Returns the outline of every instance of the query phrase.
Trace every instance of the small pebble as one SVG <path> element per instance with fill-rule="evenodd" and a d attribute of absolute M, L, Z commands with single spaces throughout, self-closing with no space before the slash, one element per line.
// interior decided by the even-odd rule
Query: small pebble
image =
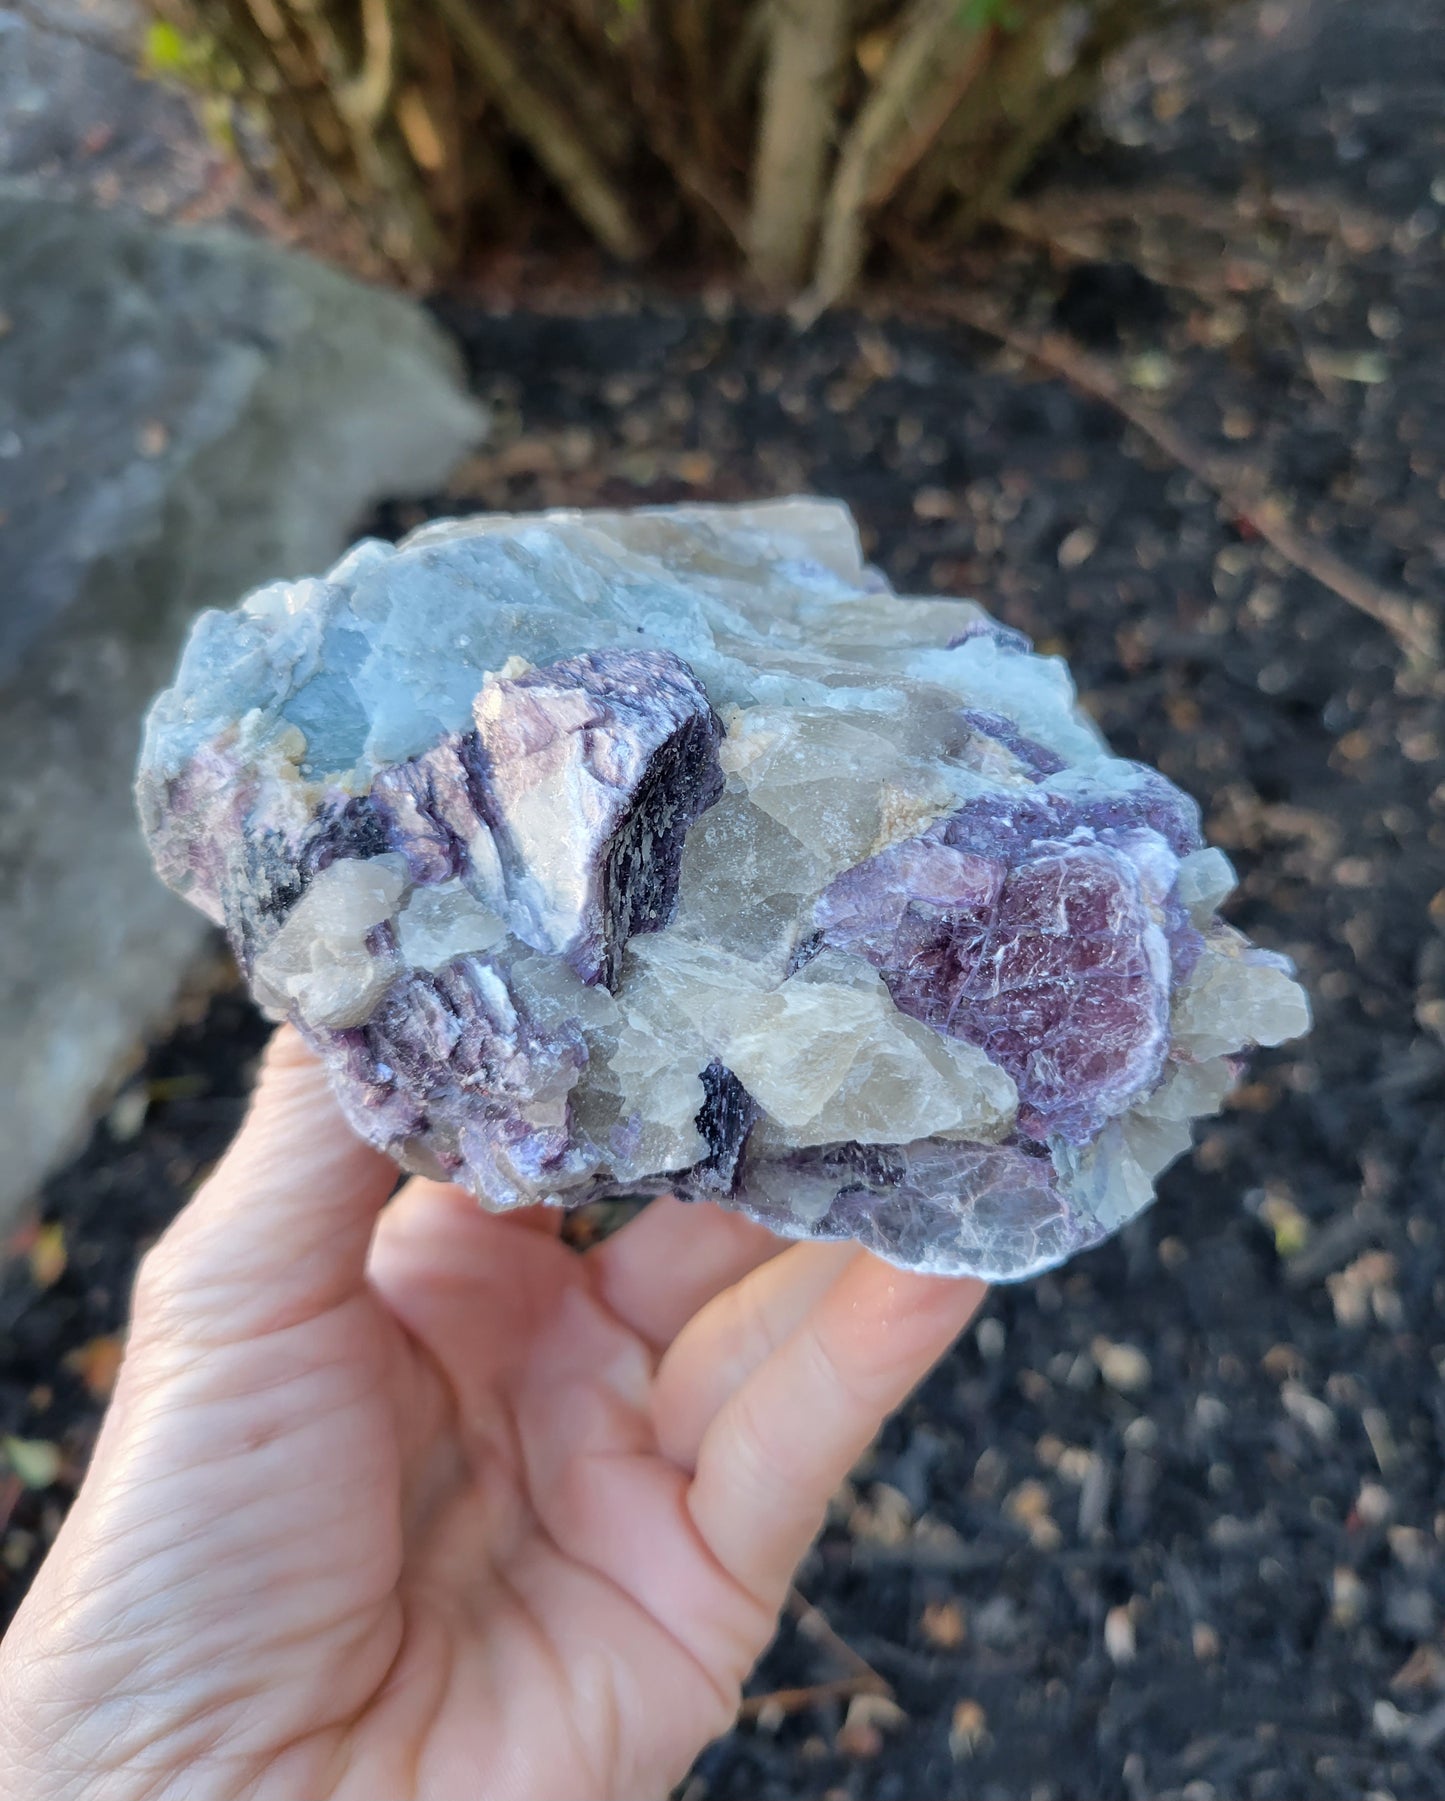
<path fill-rule="evenodd" d="M 1349 1629 L 1358 1623 L 1364 1614 L 1369 1599 L 1366 1587 L 1354 1570 L 1346 1566 L 1337 1566 L 1333 1573 L 1331 1593 L 1331 1618 L 1334 1624 L 1343 1629 Z"/>
<path fill-rule="evenodd" d="M 987 1715 L 983 1707 L 974 1699 L 963 1699 L 956 1704 L 952 1713 L 949 1736 L 949 1749 L 955 1760 L 961 1761 L 971 1757 L 987 1736 Z"/>
<path fill-rule="evenodd" d="M 1050 1506 L 1048 1490 L 1043 1483 L 1028 1479 L 1010 1493 L 1005 1503 L 1005 1514 L 1017 1523 L 1027 1525 L 1048 1514 Z"/>
<path fill-rule="evenodd" d="M 1129 1607 L 1121 1605 L 1111 1608 L 1106 1616 L 1104 1626 L 1104 1647 L 1111 1661 L 1118 1667 L 1132 1662 L 1136 1654 L 1136 1640 L 1134 1623 Z"/>
<path fill-rule="evenodd" d="M 1035 1548 L 1047 1552 L 1057 1549 L 1062 1540 L 1061 1531 L 1051 1515 L 1049 1491 L 1040 1481 L 1028 1480 L 1019 1485 L 1006 1499 L 1004 1510 L 1007 1517 L 1026 1530 Z"/>
<path fill-rule="evenodd" d="M 1137 1347 L 1126 1343 L 1115 1343 L 1099 1336 L 1092 1342 L 1091 1351 L 1095 1362 L 1106 1383 L 1122 1393 L 1136 1393 L 1149 1386 L 1152 1374 L 1151 1364 L 1145 1353 Z"/>
<path fill-rule="evenodd" d="M 866 1759 L 876 1757 L 883 1748 L 884 1732 L 897 1730 L 907 1723 L 907 1716 L 903 1709 L 889 1697 L 878 1694 L 859 1694 L 851 1698 L 845 1720 L 837 1736 L 837 1748 L 848 1756 Z"/>
<path fill-rule="evenodd" d="M 1362 1484 L 1355 1501 L 1353 1511 L 1358 1522 L 1366 1526 L 1378 1526 L 1384 1524 L 1389 1518 L 1393 1509 L 1392 1499 L 1388 1491 L 1380 1483 L 1368 1481 Z"/>
<path fill-rule="evenodd" d="M 1157 1424 L 1149 1415 L 1142 1414 L 1127 1423 L 1124 1429 L 1123 1436 L 1126 1447 L 1134 1452 L 1147 1452 L 1157 1445 L 1159 1437 L 1159 1429 Z"/>
<path fill-rule="evenodd" d="M 947 490 L 939 487 L 923 487 L 916 492 L 913 499 L 913 510 L 916 517 L 924 521 L 938 521 L 954 517 L 957 511 L 957 502 L 955 496 Z"/>
<path fill-rule="evenodd" d="M 1376 1701 L 1372 1710 L 1371 1722 L 1376 1735 L 1387 1741 L 1399 1741 L 1408 1735 L 1412 1717 L 1388 1700 L 1383 1698 Z"/>
<path fill-rule="evenodd" d="M 907 1540 L 914 1520 L 913 1510 L 906 1496 L 887 1483 L 873 1483 L 867 1499 L 854 1508 L 849 1521 L 850 1529 L 854 1537 L 886 1546 L 899 1546 Z"/>
<path fill-rule="evenodd" d="M 920 1631 L 929 1644 L 941 1650 L 957 1650 L 967 1639 L 967 1627 L 964 1612 L 955 1600 L 926 1604 L 920 1620 Z"/>
<path fill-rule="evenodd" d="M 106 1117 L 106 1124 L 112 1138 L 118 1143 L 128 1143 L 136 1137 L 145 1121 L 150 1104 L 150 1096 L 144 1084 L 135 1084 L 125 1090 L 116 1098 Z"/>
<path fill-rule="evenodd" d="M 1079 567 L 1091 557 L 1097 547 L 1098 539 L 1097 534 L 1092 527 L 1085 525 L 1076 528 L 1067 534 L 1059 545 L 1057 559 L 1060 567 L 1067 570 Z"/>
<path fill-rule="evenodd" d="M 1286 1412 L 1299 1423 L 1304 1426 L 1320 1444 L 1331 1443 L 1338 1435 L 1338 1419 L 1327 1403 L 1312 1395 L 1296 1381 L 1286 1381 L 1281 1387 L 1281 1398 Z"/>

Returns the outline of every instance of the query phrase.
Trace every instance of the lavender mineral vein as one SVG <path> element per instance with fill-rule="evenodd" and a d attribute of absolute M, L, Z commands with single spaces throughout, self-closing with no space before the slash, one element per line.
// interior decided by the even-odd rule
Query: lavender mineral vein
<path fill-rule="evenodd" d="M 198 620 L 175 683 L 152 708 L 138 783 L 143 822 L 163 878 L 226 929 L 261 1004 L 295 1023 L 321 1055 L 353 1127 L 408 1168 L 460 1182 L 492 1209 L 668 1191 L 742 1210 L 788 1238 L 851 1238 L 904 1267 L 1017 1281 L 1100 1241 L 1150 1203 L 1155 1178 L 1189 1145 L 1191 1120 L 1219 1108 L 1244 1051 L 1305 1032 L 1309 1009 L 1285 959 L 1253 947 L 1216 916 L 1234 881 L 1223 854 L 1203 847 L 1196 805 L 1155 771 L 1114 757 L 1077 705 L 1066 670 L 968 601 L 898 596 L 863 562 L 851 515 L 833 502 L 796 500 L 745 507 L 487 517 L 427 526 L 397 547 L 362 542 L 325 579 L 278 584 Z"/>

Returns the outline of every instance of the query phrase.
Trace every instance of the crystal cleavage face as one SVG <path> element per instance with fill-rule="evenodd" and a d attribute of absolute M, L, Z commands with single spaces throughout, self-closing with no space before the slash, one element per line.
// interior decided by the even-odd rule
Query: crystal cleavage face
<path fill-rule="evenodd" d="M 275 585 L 197 621 L 177 676 L 149 716 L 138 788 L 145 831 L 164 880 L 225 927 L 260 1003 L 294 1022 L 323 1059 L 353 1128 L 412 1170 L 462 1183 L 491 1208 L 668 1192 L 740 1209 L 788 1238 L 852 1238 L 906 1268 L 1019 1280 L 1104 1239 L 1150 1202 L 1154 1178 L 1190 1144 L 1190 1120 L 1218 1108 L 1245 1049 L 1306 1031 L 1309 1009 L 1285 959 L 1255 948 L 1215 916 L 1234 879 L 1223 855 L 1202 845 L 1197 806 L 1154 770 L 1116 758 L 1078 706 L 1066 669 L 968 601 L 898 596 L 863 560 L 851 515 L 838 503 L 798 499 L 752 506 L 485 517 L 428 525 L 396 547 L 363 541 L 324 578 Z"/>

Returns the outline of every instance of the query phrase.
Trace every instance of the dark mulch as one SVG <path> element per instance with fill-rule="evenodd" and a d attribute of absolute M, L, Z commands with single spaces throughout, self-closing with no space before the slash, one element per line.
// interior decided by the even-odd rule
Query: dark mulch
<path fill-rule="evenodd" d="M 960 330 L 885 318 L 833 318 L 808 335 L 723 300 L 627 306 L 590 318 L 444 308 L 498 417 L 498 439 L 430 509 L 387 509 L 376 528 L 394 533 L 427 512 L 827 491 L 853 503 L 876 558 L 902 587 L 974 593 L 1073 664 L 1086 702 L 1123 753 L 1150 759 L 1196 795 L 1243 876 L 1235 921 L 1298 961 L 1319 1014 L 1311 1040 L 1267 1056 L 1126 1238 L 1021 1291 L 1004 1292 L 855 1472 L 799 1585 L 894 1688 L 905 1720 L 845 1719 L 846 1702 L 771 1709 L 703 1754 L 686 1797 L 1081 1797 L 1445 1796 L 1445 1387 L 1445 1240 L 1445 766 L 1440 669 L 1414 667 L 1384 631 L 1284 563 L 1110 412 Z M 1269 207 L 1228 232 L 1132 203 L 1087 246 L 999 250 L 988 279 L 1026 314 L 1088 339 L 1210 447 L 1245 454 L 1354 565 L 1414 596 L 1438 595 L 1445 554 L 1445 376 L 1442 372 L 1445 44 L 1417 29 L 1431 9 L 1401 1 L 1378 10 L 1380 76 L 1331 8 L 1258 8 L 1234 49 L 1157 70 L 1140 90 L 1154 186 L 1199 171 L 1218 189 L 1258 180 L 1251 147 L 1280 134 L 1260 60 L 1285 27 L 1325 24 L 1291 53 L 1315 59 L 1296 111 L 1327 216 Z M 0 1286 L 0 1430 L 62 1449 L 59 1480 L 31 1490 L 0 1477 L 0 1603 L 12 1606 L 59 1518 L 91 1439 L 137 1247 L 162 1226 L 233 1130 L 262 1029 L 230 992 L 159 1051 L 75 1165 L 58 1177 Z M 759 1695 L 839 1675 L 827 1655 L 789 1624 L 755 1676 Z M 1391 174 L 1374 183 L 1349 134 L 1363 131 Z M 1230 53 L 1249 78 L 1218 97 Z"/>

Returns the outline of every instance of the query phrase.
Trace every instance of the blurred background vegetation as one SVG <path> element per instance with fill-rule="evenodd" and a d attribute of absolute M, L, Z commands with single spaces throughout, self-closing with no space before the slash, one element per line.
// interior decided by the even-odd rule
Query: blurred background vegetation
<path fill-rule="evenodd" d="M 558 198 L 603 250 L 626 265 L 680 258 L 749 269 L 767 291 L 809 318 L 846 294 L 875 254 L 896 272 L 916 272 L 992 218 L 1046 147 L 1096 94 L 1108 57 L 1137 34 L 1223 8 L 1226 0 L 796 0 L 151 0 L 150 67 L 199 91 L 212 127 L 289 206 L 320 209 L 343 221 L 369 258 L 418 283 L 444 275 L 476 243 L 504 238 L 520 216 Z"/>

